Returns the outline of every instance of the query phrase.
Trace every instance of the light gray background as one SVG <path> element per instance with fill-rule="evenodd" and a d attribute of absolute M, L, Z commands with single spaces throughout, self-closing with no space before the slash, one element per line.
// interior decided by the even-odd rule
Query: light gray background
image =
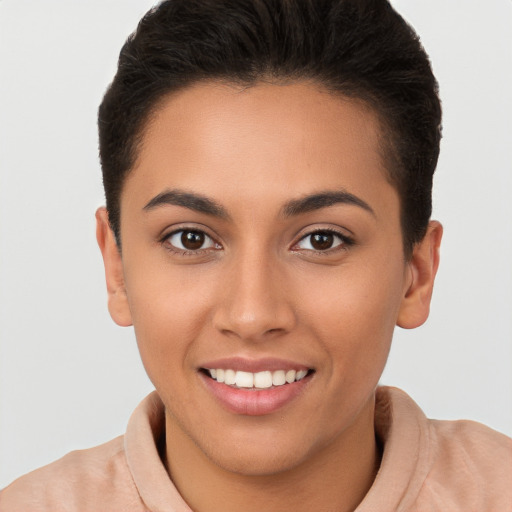
<path fill-rule="evenodd" d="M 131 411 L 151 387 L 139 360 L 132 330 L 116 327 L 108 316 L 101 258 L 95 242 L 94 210 L 104 202 L 97 156 L 96 110 L 106 86 L 113 76 L 119 48 L 142 14 L 154 3 L 147 0 L 0 0 L 0 489 L 19 475 L 54 460 L 70 450 L 95 445 L 122 434 Z M 435 215 L 446 226 L 441 261 L 430 321 L 415 331 L 397 331 L 390 361 L 381 381 L 405 388 L 432 418 L 472 418 L 512 435 L 512 126 L 512 2 L 508 0 L 394 0 L 395 7 L 418 29 L 440 82 L 445 115 L 442 152 L 436 180 Z"/>

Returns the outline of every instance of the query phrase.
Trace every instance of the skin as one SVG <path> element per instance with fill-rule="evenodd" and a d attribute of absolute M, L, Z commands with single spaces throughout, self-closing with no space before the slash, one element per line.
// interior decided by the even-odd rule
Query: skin
<path fill-rule="evenodd" d="M 259 85 L 246 89 L 219 83 L 200 83 L 165 99 L 146 129 L 137 163 L 125 182 L 121 197 L 122 257 L 110 229 L 106 209 L 97 210 L 98 240 L 104 258 L 111 316 L 120 325 L 133 325 L 144 365 L 166 407 L 166 464 L 174 483 L 193 510 L 353 510 L 371 487 L 379 461 L 373 426 L 375 389 L 387 358 L 395 325 L 413 329 L 427 319 L 442 232 L 440 224 L 432 221 L 424 240 L 415 247 L 410 261 L 404 259 L 398 194 L 387 179 L 380 148 L 380 127 L 375 114 L 360 102 L 330 95 L 313 84 Z M 298 395 L 275 412 L 254 417 L 229 411 L 210 393 L 199 370 L 208 361 L 234 356 L 250 360 L 277 358 L 294 361 L 314 370 Z M 207 197 L 225 212 L 221 217 L 172 203 L 145 208 L 155 197 L 172 189 Z M 356 197 L 369 208 L 346 201 L 286 216 L 286 205 L 312 194 L 341 191 Z M 186 228 L 207 233 L 206 243 L 193 252 L 178 249 L 182 232 L 170 238 L 170 234 Z M 336 231 L 327 241 L 332 247 L 315 251 L 310 233 Z"/>

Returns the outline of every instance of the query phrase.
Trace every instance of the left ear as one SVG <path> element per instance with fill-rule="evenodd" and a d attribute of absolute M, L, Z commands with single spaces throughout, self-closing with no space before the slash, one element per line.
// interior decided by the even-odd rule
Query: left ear
<path fill-rule="evenodd" d="M 410 274 L 409 285 L 402 300 L 397 321 L 397 325 L 403 328 L 409 329 L 418 327 L 424 323 L 427 319 L 429 314 L 434 282 L 439 263 L 439 250 L 443 232 L 443 227 L 438 221 L 430 221 L 424 238 L 414 246 L 412 256 L 408 264 L 408 271 Z"/>

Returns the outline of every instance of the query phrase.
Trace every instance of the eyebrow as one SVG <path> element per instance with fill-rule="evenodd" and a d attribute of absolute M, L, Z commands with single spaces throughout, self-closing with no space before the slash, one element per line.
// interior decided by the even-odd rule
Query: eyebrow
<path fill-rule="evenodd" d="M 317 193 L 293 200 L 289 201 L 283 208 L 283 213 L 285 217 L 290 217 L 306 213 L 339 204 L 347 204 L 357 206 L 369 212 L 375 217 L 375 213 L 368 203 L 356 196 L 348 192 L 342 190 L 340 191 L 326 191 Z"/>
<path fill-rule="evenodd" d="M 282 210 L 282 214 L 286 217 L 291 217 L 339 204 L 348 204 L 357 206 L 367 211 L 375 217 L 375 212 L 365 201 L 350 193 L 342 190 L 343 191 L 326 191 L 313 194 L 297 199 L 292 200 L 285 204 Z M 171 205 L 181 206 L 205 214 L 224 219 L 231 218 L 224 208 L 213 200 L 200 194 L 178 190 L 166 190 L 156 196 L 147 203 L 143 209 L 149 211 L 162 206 Z"/>
<path fill-rule="evenodd" d="M 205 196 L 195 193 L 188 192 L 180 190 L 166 190 L 153 198 L 144 206 L 143 210 L 149 211 L 162 206 L 171 205 L 181 206 L 197 212 L 202 213 L 216 217 L 225 219 L 229 218 L 227 211 L 220 205 L 213 200 Z"/>

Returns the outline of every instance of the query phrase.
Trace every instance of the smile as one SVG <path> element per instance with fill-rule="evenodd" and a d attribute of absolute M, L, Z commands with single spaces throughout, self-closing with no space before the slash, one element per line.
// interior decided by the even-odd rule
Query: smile
<path fill-rule="evenodd" d="M 222 360 L 212 361 L 199 368 L 198 374 L 204 384 L 206 389 L 223 408 L 229 412 L 239 415 L 260 416 L 274 413 L 294 401 L 310 387 L 316 370 L 302 365 L 272 358 L 253 361 L 241 358 L 232 358 Z"/>
<path fill-rule="evenodd" d="M 288 370 L 262 371 L 255 373 L 231 369 L 221 369 L 223 368 L 213 369 L 208 368 L 204 369 L 209 373 L 210 377 L 219 383 L 223 383 L 236 388 L 253 389 L 267 389 L 282 386 L 300 381 L 308 375 L 308 370 Z"/>

